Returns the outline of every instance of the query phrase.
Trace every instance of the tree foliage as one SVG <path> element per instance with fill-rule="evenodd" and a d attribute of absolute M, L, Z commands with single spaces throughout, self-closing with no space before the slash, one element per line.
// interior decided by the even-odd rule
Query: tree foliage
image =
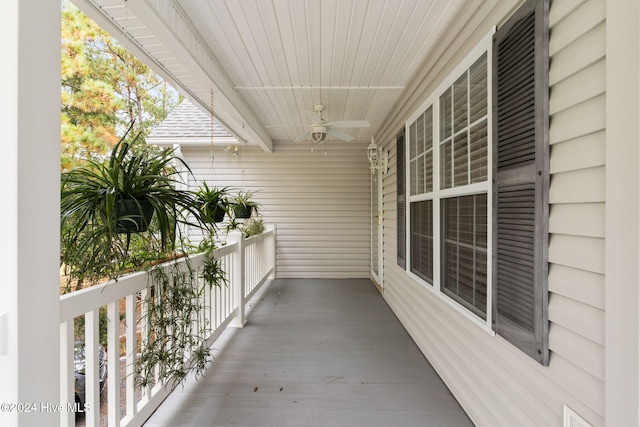
<path fill-rule="evenodd" d="M 61 169 L 66 171 L 88 159 L 101 160 L 134 122 L 132 133 L 147 136 L 153 127 L 164 119 L 168 113 L 179 101 L 179 94 L 112 37 L 67 0 L 62 1 L 62 34 L 61 69 L 62 75 L 61 98 Z"/>

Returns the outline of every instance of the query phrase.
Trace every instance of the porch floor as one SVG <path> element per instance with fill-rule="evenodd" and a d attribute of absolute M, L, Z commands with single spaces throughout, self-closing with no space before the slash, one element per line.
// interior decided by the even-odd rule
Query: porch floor
<path fill-rule="evenodd" d="M 425 426 L 450 427 L 474 426 L 369 280 L 275 279 L 256 297 L 245 328 L 228 330 L 214 345 L 215 362 L 200 381 L 190 379 L 171 394 L 146 423 L 146 427 L 169 426 Z"/>

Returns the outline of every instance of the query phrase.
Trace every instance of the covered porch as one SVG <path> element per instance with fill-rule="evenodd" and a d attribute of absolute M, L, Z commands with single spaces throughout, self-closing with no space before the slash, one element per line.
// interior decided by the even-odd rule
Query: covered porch
<path fill-rule="evenodd" d="M 549 43 L 549 140 L 550 160 L 548 272 L 548 302 L 535 305 L 548 311 L 549 365 L 538 364 L 466 308 L 448 300 L 439 281 L 432 286 L 416 279 L 397 251 L 411 244 L 407 182 L 399 186 L 400 178 L 416 173 L 398 167 L 400 158 L 409 163 L 410 145 L 398 139 L 430 105 L 437 109 L 443 88 L 459 75 L 458 68 L 482 44 L 493 27 L 501 28 L 524 1 L 434 1 L 434 12 L 389 14 L 381 7 L 367 9 L 369 15 L 337 13 L 335 8 L 301 10 L 303 1 L 270 13 L 298 33 L 273 31 L 285 44 L 270 43 L 257 26 L 266 15 L 257 8 L 229 12 L 223 23 L 238 22 L 238 32 L 226 32 L 222 25 L 206 26 L 216 8 L 197 9 L 219 1 L 145 0 L 84 0 L 78 2 L 162 74 L 179 85 L 187 98 L 225 125 L 247 150 L 260 150 L 257 167 L 292 173 L 285 186 L 304 184 L 302 173 L 315 172 L 306 180 L 329 192 L 337 184 L 326 179 L 335 171 L 352 172 L 321 161 L 339 150 L 313 154 L 295 141 L 312 124 L 306 111 L 323 104 L 331 121 L 369 120 L 371 127 L 350 129 L 354 142 L 331 141 L 326 145 L 362 155 L 357 180 L 339 179 L 352 187 L 334 192 L 349 202 L 367 200 L 351 211 L 365 229 L 331 227 L 310 233 L 314 241 L 291 230 L 292 240 L 284 239 L 289 224 L 277 216 L 292 210 L 285 204 L 267 220 L 283 230 L 272 258 L 291 259 L 305 254 L 296 243 L 308 244 L 315 265 L 353 264 L 354 256 L 347 260 L 327 243 L 329 260 L 318 254 L 316 241 L 345 239 L 344 229 L 360 231 L 365 237 L 351 253 L 362 254 L 360 276 L 345 271 L 323 283 L 284 277 L 280 274 L 315 274 L 308 264 L 278 272 L 242 328 L 233 333 L 205 380 L 178 389 L 146 424 L 224 425 L 231 412 L 279 426 L 285 413 L 303 424 L 409 424 L 420 418 L 419 426 L 444 415 L 449 405 L 427 391 L 435 374 L 408 374 L 409 361 L 426 364 L 425 355 L 478 426 L 559 425 L 603 426 L 638 425 L 640 418 L 638 266 L 639 252 L 639 194 L 640 18 L 638 1 L 552 1 L 548 15 Z M 5 166 L 0 173 L 7 197 L 0 217 L 5 225 L 2 242 L 4 285 L 0 287 L 0 402 L 15 405 L 0 414 L 0 425 L 32 426 L 59 425 L 59 410 L 17 411 L 18 407 L 57 408 L 69 386 L 59 379 L 69 365 L 71 346 L 59 344 L 69 329 L 57 287 L 51 285 L 59 271 L 60 4 L 33 0 L 6 1 L 0 40 L 7 55 L 0 116 L 5 134 Z M 369 174 L 364 149 L 372 137 L 389 155 L 388 170 L 369 191 Z M 384 301 L 366 280 L 378 262 Z M 358 298 L 343 296 L 325 283 L 347 283 L 340 290 L 364 286 Z M 325 205 L 323 195 L 302 189 L 294 198 Z M 364 38 L 352 37 L 349 50 L 333 40 L 351 29 Z M 285 301 L 300 311 L 288 322 L 280 317 Z M 419 348 L 408 339 L 395 318 L 381 319 L 390 306 Z M 305 283 L 315 283 L 314 294 L 293 298 Z M 432 3 L 379 1 L 377 6 L 428 5 Z M 321 2 L 325 5 L 347 5 L 350 11 L 361 11 L 353 2 Z M 271 361 L 263 366 L 241 356 L 250 354 Z M 343 370 L 331 349 L 349 356 Z M 288 341 L 307 327 L 313 332 L 298 335 L 305 343 Z M 212 31 L 243 36 L 228 41 Z M 385 55 L 378 55 L 373 40 L 386 46 Z M 336 327 L 349 315 L 349 331 Z M 439 178 L 436 155 L 431 176 Z M 364 407 L 367 392 L 375 407 Z M 423 26 L 410 20 L 428 16 Z M 460 410 L 461 426 L 469 423 Z M 374 37 L 379 34 L 393 35 L 387 40 Z M 295 151 L 305 150 L 305 163 Z M 366 314 L 356 314 L 367 301 Z M 442 258 L 433 256 L 434 265 L 441 265 Z M 289 78 L 297 69 L 303 77 Z M 322 33 L 319 24 L 332 24 Z M 224 2 L 241 9 L 240 2 Z M 330 298 L 326 305 L 314 298 Z M 373 79 L 388 74 L 395 79 Z"/>
<path fill-rule="evenodd" d="M 191 377 L 183 387 L 177 387 L 144 425 L 149 427 L 170 426 L 381 426 L 472 426 L 472 423 L 370 281 L 366 279 L 275 279 L 269 283 L 253 298 L 244 328 L 228 330 L 213 344 L 215 360 L 206 377 L 196 381 Z"/>
<path fill-rule="evenodd" d="M 161 269 L 172 278 L 177 271 L 190 271 L 202 286 L 202 306 L 194 307 L 192 333 L 198 333 L 200 325 L 206 329 L 206 346 L 211 348 L 206 371 L 194 371 L 178 384 L 165 380 L 157 366 L 148 385 L 136 387 L 137 366 L 151 342 L 145 339 L 153 325 L 148 314 L 157 299 L 152 296 L 157 287 L 150 272 L 137 272 L 107 283 L 65 295 L 61 299 L 60 371 L 61 397 L 65 410 L 60 412 L 60 425 L 69 426 L 302 426 L 363 425 L 434 426 L 473 426 L 472 422 L 381 295 L 381 290 L 369 278 L 281 278 L 276 275 L 276 227 L 271 226 L 262 234 L 245 239 L 240 233 L 230 235 L 226 245 L 212 252 L 226 270 L 226 285 L 209 287 L 201 280 L 206 254 L 194 255 L 162 264 Z M 83 406 L 76 414 L 70 409 L 73 402 L 74 320 L 83 316 L 85 347 L 89 349 L 98 347 L 100 324 L 106 327 L 107 339 L 106 360 L 108 373 L 104 384 L 99 373 L 100 357 L 96 351 L 86 353 L 82 399 Z M 169 346 L 180 346 L 182 341 L 168 334 Z M 186 350 L 185 365 L 194 364 L 191 350 Z M 98 319 L 102 307 L 106 307 L 106 319 Z M 76 377 L 76 399 L 78 403 L 78 385 Z"/>

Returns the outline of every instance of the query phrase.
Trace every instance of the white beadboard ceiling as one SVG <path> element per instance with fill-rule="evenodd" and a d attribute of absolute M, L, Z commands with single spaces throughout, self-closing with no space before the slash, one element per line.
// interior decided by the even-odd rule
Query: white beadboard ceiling
<path fill-rule="evenodd" d="M 368 120 L 371 128 L 340 128 L 358 141 L 369 141 L 399 100 L 404 90 L 464 0 L 127 0 L 76 0 L 76 4 L 167 79 L 181 88 L 182 92 L 204 110 L 209 110 L 213 90 L 214 113 L 220 122 L 239 139 L 271 152 L 274 142 L 293 140 L 306 130 L 312 118 L 304 111 L 313 111 L 313 105 L 323 103 L 326 107 L 322 117 L 329 121 Z"/>

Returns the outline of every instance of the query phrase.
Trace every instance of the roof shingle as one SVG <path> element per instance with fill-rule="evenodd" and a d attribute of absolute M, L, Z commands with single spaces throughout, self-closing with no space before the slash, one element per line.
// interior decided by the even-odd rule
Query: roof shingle
<path fill-rule="evenodd" d="M 211 118 L 188 100 L 184 99 L 150 134 L 150 138 L 183 137 L 187 138 L 192 137 L 211 137 Z M 214 121 L 213 137 L 232 137 L 232 135 L 218 123 Z"/>

